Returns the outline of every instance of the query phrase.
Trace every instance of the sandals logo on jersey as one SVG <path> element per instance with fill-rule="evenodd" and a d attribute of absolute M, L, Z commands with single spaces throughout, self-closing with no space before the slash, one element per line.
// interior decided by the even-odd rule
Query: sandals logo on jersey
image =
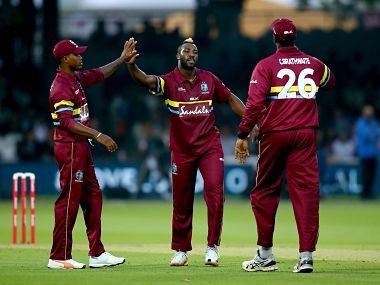
<path fill-rule="evenodd" d="M 192 117 L 207 116 L 211 113 L 213 108 L 207 100 L 207 102 L 203 101 L 204 102 L 195 102 L 191 104 L 179 104 L 179 116 L 182 117 Z"/>
<path fill-rule="evenodd" d="M 173 174 L 177 175 L 178 173 L 177 165 L 174 163 L 172 165 L 172 174 Z"/>
<path fill-rule="evenodd" d="M 201 85 L 201 89 L 202 93 L 208 93 L 208 89 L 209 91 L 208 86 L 207 84 L 203 82 Z"/>
<path fill-rule="evenodd" d="M 83 182 L 83 172 L 80 170 L 78 170 L 75 174 L 75 182 Z"/>

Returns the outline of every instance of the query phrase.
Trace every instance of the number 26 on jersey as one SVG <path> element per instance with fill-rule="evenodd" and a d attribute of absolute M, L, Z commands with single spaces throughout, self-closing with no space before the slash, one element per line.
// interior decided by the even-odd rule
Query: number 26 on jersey
<path fill-rule="evenodd" d="M 297 98 L 301 98 L 310 99 L 314 98 L 318 90 L 318 88 L 312 78 L 306 77 L 309 75 L 313 75 L 314 70 L 310 68 L 305 68 L 299 73 L 298 78 L 293 70 L 287 68 L 283 68 L 277 73 L 277 77 L 282 79 L 287 76 L 288 80 L 278 95 L 278 99 Z"/>

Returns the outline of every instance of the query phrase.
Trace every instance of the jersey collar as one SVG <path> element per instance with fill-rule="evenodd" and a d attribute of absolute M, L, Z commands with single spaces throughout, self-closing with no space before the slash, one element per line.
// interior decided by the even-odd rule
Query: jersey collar
<path fill-rule="evenodd" d="M 176 67 L 174 71 L 174 73 L 177 79 L 182 83 L 187 81 L 192 83 L 196 82 L 198 78 L 197 74 L 198 69 L 196 67 L 195 70 L 195 77 L 193 81 L 191 81 L 185 78 L 181 72 L 180 71 L 178 67 Z"/>
<path fill-rule="evenodd" d="M 276 52 L 279 53 L 283 53 L 298 52 L 299 50 L 299 48 L 295 46 L 291 46 L 293 47 L 279 47 Z"/>

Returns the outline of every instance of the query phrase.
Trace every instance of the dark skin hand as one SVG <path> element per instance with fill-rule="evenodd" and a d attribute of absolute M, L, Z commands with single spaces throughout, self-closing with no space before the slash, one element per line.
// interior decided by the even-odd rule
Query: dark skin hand
<path fill-rule="evenodd" d="M 118 147 L 116 143 L 112 138 L 105 134 L 101 133 L 98 131 L 94 129 L 87 127 L 80 123 L 76 121 L 71 130 L 72 132 L 86 137 L 95 139 L 98 142 L 104 145 L 108 151 L 112 152 L 117 151 Z"/>
<path fill-rule="evenodd" d="M 119 58 L 112 62 L 106 65 L 101 67 L 101 69 L 103 73 L 105 78 L 109 77 L 118 69 L 124 64 L 129 63 L 129 61 L 133 59 L 135 56 L 137 52 L 135 48 L 137 42 L 133 40 L 135 39 L 134 38 L 130 38 L 129 40 L 125 42 L 122 53 L 121 54 Z"/>
<path fill-rule="evenodd" d="M 100 143 L 104 145 L 107 149 L 109 152 L 113 152 L 117 150 L 118 149 L 118 145 L 116 143 L 112 138 L 105 134 L 101 134 L 96 140 Z"/>

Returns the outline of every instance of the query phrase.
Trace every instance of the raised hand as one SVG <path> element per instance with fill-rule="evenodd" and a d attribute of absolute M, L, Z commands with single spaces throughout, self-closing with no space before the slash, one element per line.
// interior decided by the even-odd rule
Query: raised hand
<path fill-rule="evenodd" d="M 136 50 L 135 48 L 137 43 L 137 41 L 135 41 L 133 37 L 131 38 L 125 42 L 123 50 L 120 57 L 121 57 L 124 63 L 134 63 L 139 55 Z"/>

